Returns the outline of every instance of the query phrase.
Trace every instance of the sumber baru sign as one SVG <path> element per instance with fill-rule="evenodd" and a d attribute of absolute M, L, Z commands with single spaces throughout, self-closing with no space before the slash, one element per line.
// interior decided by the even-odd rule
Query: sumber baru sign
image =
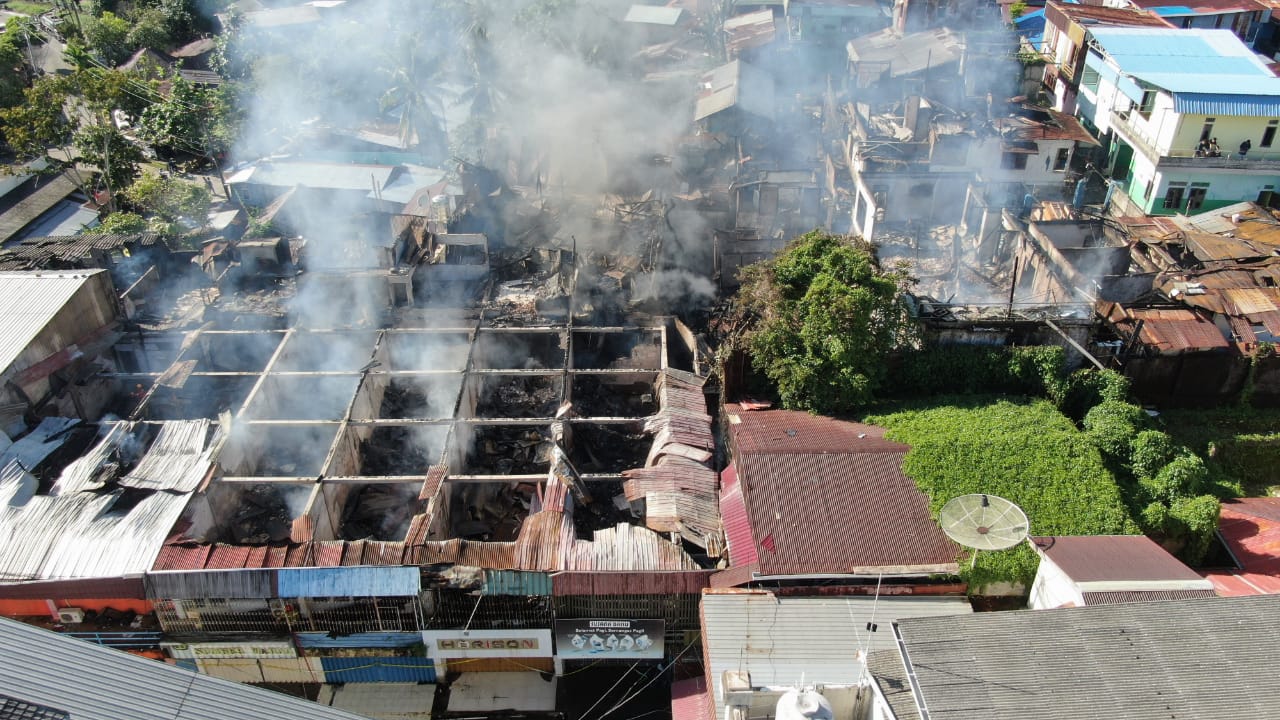
<path fill-rule="evenodd" d="M 573 619 L 555 621 L 555 630 L 557 655 L 563 659 L 589 658 L 594 659 L 662 659 L 664 655 L 664 620 Z"/>
<path fill-rule="evenodd" d="M 517 630 L 423 631 L 423 640 L 430 656 L 439 659 L 490 657 L 552 657 L 551 632 L 547 629 L 537 630 Z"/>
<path fill-rule="evenodd" d="M 275 659 L 292 658 L 297 656 L 295 648 L 289 642 L 265 642 L 261 643 L 211 643 L 189 644 L 162 644 L 162 648 L 174 659 L 239 659 L 244 658 Z"/>

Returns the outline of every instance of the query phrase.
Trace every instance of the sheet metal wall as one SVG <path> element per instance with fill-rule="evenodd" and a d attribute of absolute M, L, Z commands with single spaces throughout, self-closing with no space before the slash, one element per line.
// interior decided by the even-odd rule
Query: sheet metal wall
<path fill-rule="evenodd" d="M 392 657 L 370 658 L 323 657 L 319 659 L 324 671 L 324 683 L 359 683 L 392 682 L 397 683 L 436 682 L 436 672 L 432 660 L 424 657 Z"/>
<path fill-rule="evenodd" d="M 394 648 L 411 646 L 422 642 L 421 632 L 400 633 L 396 632 L 383 633 L 377 632 L 355 633 L 335 637 L 323 632 L 302 632 L 295 635 L 298 647 L 306 649 L 315 648 Z"/>

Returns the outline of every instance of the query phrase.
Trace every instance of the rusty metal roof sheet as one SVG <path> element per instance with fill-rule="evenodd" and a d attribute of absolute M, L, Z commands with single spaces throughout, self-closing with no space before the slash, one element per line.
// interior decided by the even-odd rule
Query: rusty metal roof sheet
<path fill-rule="evenodd" d="M 903 452 L 845 453 L 818 454 L 739 454 L 736 463 L 762 575 L 898 572 L 957 572 L 958 547 L 946 538 L 930 514 L 926 497 L 901 470 Z"/>
<path fill-rule="evenodd" d="M 673 682 L 671 688 L 671 714 L 672 720 L 715 720 L 716 714 L 713 701 L 707 686 L 705 677 L 700 676 L 690 679 Z"/>
<path fill-rule="evenodd" d="M 1231 346 L 1217 326 L 1195 310 L 1188 308 L 1126 308 L 1117 303 L 1105 303 L 1098 309 L 1117 329 L 1129 334 L 1141 323 L 1140 342 L 1162 354 L 1175 355 L 1182 353 L 1226 349 Z M 1191 296 L 1197 298 L 1206 296 Z"/>
<path fill-rule="evenodd" d="M 1202 580 L 1198 574 L 1150 539 L 1142 535 L 1113 535 L 1109 536 L 1076 536 L 1034 537 L 1033 542 L 1038 551 L 1060 568 L 1070 579 L 1078 583 L 1102 582 L 1117 583 L 1163 581 L 1177 581 L 1195 583 L 1197 590 Z M 1131 587 L 1113 587 L 1108 590 L 1140 590 L 1136 585 Z M 1166 591 L 1177 588 L 1161 587 Z"/>
<path fill-rule="evenodd" d="M 562 572 L 551 575 L 552 594 L 557 596 L 578 595 L 592 596 L 609 595 L 651 595 L 698 594 L 709 585 L 709 579 L 714 570 L 690 570 L 683 571 L 647 572 L 643 571 L 629 572 Z"/>

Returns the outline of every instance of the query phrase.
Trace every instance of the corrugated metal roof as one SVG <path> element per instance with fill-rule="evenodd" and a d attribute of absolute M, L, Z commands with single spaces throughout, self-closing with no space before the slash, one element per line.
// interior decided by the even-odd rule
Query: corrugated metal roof
<path fill-rule="evenodd" d="M 421 589 L 420 570 L 416 567 L 399 567 L 395 566 L 365 567 L 304 568 L 286 568 L 278 570 L 277 587 L 279 597 L 287 598 L 302 597 L 306 598 L 323 597 L 394 597 L 417 596 Z"/>
<path fill-rule="evenodd" d="M 745 112 L 765 118 L 772 118 L 775 110 L 774 103 L 775 85 L 769 75 L 740 60 L 734 60 L 703 75 L 700 85 L 701 89 L 696 100 L 694 120 L 699 121 L 732 107 L 738 107 Z"/>
<path fill-rule="evenodd" d="M 0 214 L 0 243 L 7 242 L 29 225 L 73 193 L 77 191 L 79 187 L 73 178 L 73 171 L 68 170 L 48 179 L 42 179 L 38 188 L 4 212 Z"/>
<path fill-rule="evenodd" d="M 709 578 L 714 571 L 708 570 L 690 571 L 650 572 L 562 572 L 551 575 L 552 592 L 555 596 L 648 595 L 679 595 L 698 594 L 709 585 Z"/>
<path fill-rule="evenodd" d="M 148 599 L 189 600 L 209 598 L 228 599 L 260 599 L 277 597 L 275 590 L 275 571 L 256 569 L 241 569 L 237 570 L 175 572 L 149 572 L 144 581 Z"/>
<path fill-rule="evenodd" d="M 431 683 L 437 680 L 433 661 L 425 657 L 338 657 L 326 656 L 320 658 L 324 673 L 326 683 L 417 683 L 422 682 Z"/>
<path fill-rule="evenodd" d="M 1105 536 L 1076 536 L 1034 537 L 1033 542 L 1038 551 L 1060 568 L 1070 579 L 1078 583 L 1101 582 L 1113 582 L 1178 581 L 1195 583 L 1186 589 L 1200 589 L 1202 580 L 1198 574 L 1150 539 L 1142 535 L 1109 535 Z M 1142 588 L 1136 586 L 1125 588 L 1108 588 L 1112 590 L 1138 590 Z M 1171 590 L 1176 588 L 1165 587 L 1160 589 Z"/>
<path fill-rule="evenodd" d="M 1245 498 L 1222 502 L 1221 506 L 1219 531 L 1228 548 L 1245 573 L 1270 577 L 1272 581 L 1262 583 L 1271 592 L 1280 592 L 1280 514 L 1280 498 L 1269 497 L 1265 498 Z"/>
<path fill-rule="evenodd" d="M 714 720 L 715 712 L 705 677 L 698 677 L 674 682 L 671 687 L 671 712 L 672 720 Z"/>
<path fill-rule="evenodd" d="M 953 616 L 973 612 L 965 597 L 778 597 L 765 591 L 707 591 L 702 598 L 703 640 L 706 674 L 718 718 L 724 718 L 722 677 L 725 670 L 744 670 L 750 673 L 753 686 L 792 686 L 798 684 L 857 684 L 862 676 L 862 665 L 855 655 L 859 649 L 880 650 L 895 647 L 890 624 L 895 619 L 920 616 Z M 868 633 L 866 625 L 873 620 L 880 626 L 876 633 Z"/>
<path fill-rule="evenodd" d="M 720 501 L 720 506 L 729 559 L 732 566 L 743 566 L 756 563 L 758 559 L 756 540 L 753 534 L 740 483 L 738 479 L 736 465 L 731 463 L 722 473 L 722 485 L 723 491 Z"/>
<path fill-rule="evenodd" d="M 1140 320 L 1142 324 L 1140 336 L 1142 343 L 1162 354 L 1175 355 L 1187 352 L 1196 352 L 1228 349 L 1230 345 L 1217 326 L 1195 310 L 1187 308 L 1126 308 L 1117 303 L 1110 303 L 1100 306 L 1100 311 L 1118 330 L 1131 335 Z"/>
<path fill-rule="evenodd" d="M 963 50 L 963 38 L 949 28 L 941 27 L 924 31 L 903 35 L 893 28 L 889 28 L 852 39 L 845 45 L 849 61 L 857 66 L 883 65 L 891 78 L 912 75 L 930 68 L 937 68 L 960 60 Z"/>
<path fill-rule="evenodd" d="M 22 468 L 29 471 L 33 470 L 68 439 L 70 430 L 80 424 L 81 420 L 73 418 L 48 417 L 43 419 L 35 429 L 14 443 L 0 455 L 0 467 L 6 466 L 13 461 L 17 461 Z"/>
<path fill-rule="evenodd" d="M 737 454 L 754 453 L 837 453 L 842 452 L 875 453 L 880 452 L 905 453 L 910 446 L 885 439 L 886 428 L 871 425 L 843 421 L 799 411 L 783 410 L 744 410 L 737 404 L 727 404 L 726 409 L 733 452 Z"/>
<path fill-rule="evenodd" d="M 903 452 L 860 453 L 848 452 L 840 454 L 739 454 L 736 463 L 762 575 L 899 572 L 955 573 L 959 548 L 943 534 L 929 512 L 928 499 L 902 471 Z"/>
<path fill-rule="evenodd" d="M 16 583 L 0 583 L 0 598 L 15 599 L 72 600 L 85 599 L 145 599 L 144 582 L 141 574 L 123 577 L 94 578 Z"/>
<path fill-rule="evenodd" d="M 44 272 L 0 272 L 0 318 L 4 318 L 4 333 L 0 334 L 0 372 L 6 372 L 39 334 L 73 297 L 90 283 L 106 281 L 106 270 L 91 270 L 79 272 L 58 273 Z M 68 338 L 67 343 L 74 342 L 75 338 Z"/>
<path fill-rule="evenodd" d="M 279 693 L 204 676 L 198 673 L 71 638 L 0 617 L 0 676 L 3 680 L 3 692 L 22 701 L 60 709 L 81 720 L 261 720 L 359 720 L 359 716 Z"/>
<path fill-rule="evenodd" d="M 541 596 L 549 596 L 552 592 L 552 583 L 551 576 L 543 572 L 528 572 L 512 570 L 485 569 L 482 593 L 488 595 Z"/>
<path fill-rule="evenodd" d="M 964 617 L 902 619 L 897 625 L 930 717 L 936 720 L 1057 720 L 1064 717 L 1124 720 L 1209 717 L 1249 719 L 1274 716 L 1280 694 L 1275 682 L 1275 668 L 1280 662 L 1280 644 L 1275 643 L 1275 623 L 1280 614 L 1280 596 L 1264 596 L 1118 604 L 1039 611 L 979 613 Z"/>
<path fill-rule="evenodd" d="M 1174 93 L 1176 112 L 1200 112 L 1176 109 L 1179 94 L 1190 94 L 1187 103 L 1211 103 L 1227 96 L 1236 96 L 1242 107 L 1252 107 L 1252 103 L 1270 103 L 1272 98 L 1280 98 L 1280 81 L 1232 31 L 1223 29 L 1172 29 L 1117 27 L 1091 28 L 1092 36 L 1123 73 Z M 1276 113 L 1268 111 L 1243 115 L 1270 115 Z M 1214 109 L 1213 114 L 1229 115 Z"/>

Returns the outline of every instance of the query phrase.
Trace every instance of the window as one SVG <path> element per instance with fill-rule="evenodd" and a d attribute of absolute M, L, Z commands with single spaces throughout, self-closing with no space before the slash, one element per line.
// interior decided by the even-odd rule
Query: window
<path fill-rule="evenodd" d="M 1149 119 L 1155 103 L 1156 91 L 1151 90 L 1144 91 L 1141 103 L 1139 107 L 1139 112 L 1145 119 Z"/>
<path fill-rule="evenodd" d="M 1190 189 L 1186 208 L 1188 212 L 1200 209 L 1204 202 L 1209 184 L 1205 183 L 1193 183 Z"/>
<path fill-rule="evenodd" d="M 1278 125 L 1280 125 L 1280 120 L 1270 120 L 1264 132 L 1260 144 L 1261 147 L 1268 148 L 1272 146 L 1276 135 Z"/>
<path fill-rule="evenodd" d="M 1259 193 L 1256 200 L 1256 203 L 1264 207 L 1271 207 L 1272 202 L 1274 195 L 1274 185 L 1265 185 Z"/>
<path fill-rule="evenodd" d="M 1002 162 L 1001 167 L 1004 169 L 1012 169 L 1021 170 L 1026 168 L 1027 162 L 1027 153 L 1015 153 L 1005 152 L 1002 156 Z"/>
<path fill-rule="evenodd" d="M 1086 66 L 1083 71 L 1081 78 L 1081 86 L 1095 92 L 1098 90 L 1100 79 L 1099 73 L 1093 68 Z"/>
<path fill-rule="evenodd" d="M 1162 207 L 1165 209 L 1180 209 L 1186 188 L 1185 183 L 1172 183 L 1167 190 Z"/>
<path fill-rule="evenodd" d="M 1202 128 L 1202 131 L 1200 135 L 1200 141 L 1208 141 L 1212 136 L 1214 125 L 1216 118 L 1206 118 L 1205 122 Z"/>
<path fill-rule="evenodd" d="M 1053 169 L 1056 171 L 1065 171 L 1068 165 L 1070 157 L 1070 148 L 1060 148 L 1054 161 Z"/>
<path fill-rule="evenodd" d="M 1153 188 L 1153 181 L 1148 180 L 1146 184 L 1144 192 L 1143 199 L 1146 200 L 1150 199 Z"/>

